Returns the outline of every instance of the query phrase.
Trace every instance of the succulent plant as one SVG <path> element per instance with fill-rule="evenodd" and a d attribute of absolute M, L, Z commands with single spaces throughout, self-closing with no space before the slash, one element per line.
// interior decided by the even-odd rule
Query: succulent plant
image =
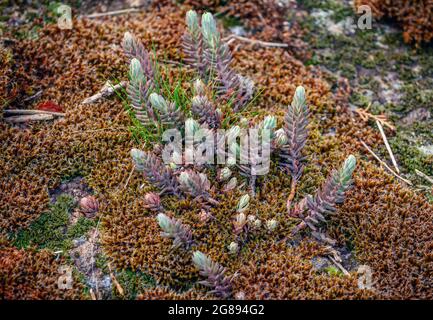
<path fill-rule="evenodd" d="M 152 192 L 148 192 L 150 193 L 145 194 L 144 199 L 145 204 L 145 208 L 146 208 L 153 211 L 160 211 L 162 210 L 161 201 L 159 194 Z"/>
<path fill-rule="evenodd" d="M 276 229 L 278 225 L 278 221 L 274 219 L 270 219 L 272 220 L 267 220 L 266 223 L 266 228 L 271 232 L 272 232 Z"/>
<path fill-rule="evenodd" d="M 332 213 L 337 209 L 334 207 L 344 201 L 346 191 L 350 188 L 352 181 L 351 179 L 356 165 L 356 158 L 351 154 L 345 161 L 341 169 L 332 171 L 324 183 L 314 196 L 307 196 L 303 202 L 301 208 L 298 209 L 299 213 L 299 217 L 304 221 L 293 230 L 296 232 L 308 226 L 311 230 L 316 231 L 320 222 L 326 222 L 325 216 Z M 307 214 L 302 213 L 307 209 Z"/>
<path fill-rule="evenodd" d="M 245 214 L 241 212 L 239 212 L 235 217 L 235 219 L 233 223 L 234 228 L 232 229 L 235 231 L 233 231 L 235 235 L 239 235 L 246 231 L 247 231 L 247 218 Z"/>
<path fill-rule="evenodd" d="M 192 243 L 192 233 L 189 226 L 183 225 L 180 220 L 174 219 L 176 218 L 171 218 L 166 215 L 160 212 L 157 216 L 157 220 L 159 225 L 163 231 L 161 234 L 162 237 L 171 238 L 173 239 L 173 247 L 176 248 L 183 246 L 188 249 Z"/>
<path fill-rule="evenodd" d="M 203 59 L 203 43 L 202 34 L 197 13 L 192 10 L 187 12 L 186 18 L 187 32 L 185 32 L 182 38 L 182 44 L 183 50 L 185 57 L 184 59 L 186 63 L 190 65 L 196 69 L 201 77 L 205 77 L 206 75 L 205 65 Z"/>
<path fill-rule="evenodd" d="M 308 133 L 307 129 L 309 112 L 308 107 L 306 103 L 305 90 L 303 87 L 297 87 L 291 106 L 287 110 L 284 120 L 284 131 L 287 137 L 287 143 L 282 145 L 279 152 L 281 166 L 288 169 L 291 175 L 293 180 L 297 181 L 302 174 L 303 168 L 303 163 L 305 158 L 302 152 L 307 140 Z"/>
<path fill-rule="evenodd" d="M 230 191 L 236 188 L 237 184 L 237 179 L 238 178 L 234 177 L 230 179 L 228 183 L 224 186 L 223 191 L 226 192 Z"/>
<path fill-rule="evenodd" d="M 267 152 L 275 152 L 280 166 L 291 175 L 291 188 L 287 203 L 289 214 L 302 220 L 291 232 L 295 233 L 306 227 L 311 228 L 313 237 L 332 245 L 332 241 L 318 228 L 320 222 L 325 221 L 325 215 L 334 212 L 336 205 L 344 200 L 345 191 L 349 188 L 356 160 L 350 155 L 341 169 L 333 172 L 314 196 L 308 196 L 292 206 L 297 184 L 302 174 L 305 160 L 304 150 L 308 133 L 307 129 L 309 112 L 304 87 L 297 87 L 291 104 L 286 110 L 283 127 L 278 130 L 276 116 L 267 116 L 259 123 L 243 118 L 223 135 L 215 138 L 217 144 L 212 151 L 217 151 L 217 156 L 224 155 L 225 167 L 212 166 L 207 163 L 189 162 L 198 158 L 202 144 L 196 140 L 204 132 L 217 132 L 222 125 L 223 114 L 216 106 L 221 103 L 223 111 L 230 105 L 233 112 L 237 112 L 247 105 L 254 92 L 254 85 L 251 80 L 236 73 L 231 67 L 232 56 L 228 46 L 221 38 L 215 20 L 211 14 L 205 12 L 200 21 L 196 12 L 189 11 L 186 18 L 187 32 L 183 37 L 185 61 L 196 69 L 200 78 L 194 82 L 194 95 L 191 101 L 191 115 L 195 118 L 187 118 L 180 108 L 153 90 L 152 59 L 131 34 L 125 34 L 124 47 L 131 60 L 128 93 L 137 118 L 144 124 L 153 123 L 159 129 L 164 125 L 180 128 L 184 126 L 184 132 L 178 134 L 186 147 L 185 154 L 173 149 L 160 151 L 157 155 L 132 148 L 131 154 L 137 170 L 143 173 L 146 178 L 163 193 L 180 196 L 189 195 L 200 202 L 202 209 L 197 218 L 204 224 L 210 220 L 220 223 L 218 215 L 212 216 L 206 203 L 219 204 L 209 195 L 217 190 L 215 185 L 211 190 L 211 184 L 205 172 L 210 167 L 217 172 L 217 182 L 227 181 L 222 191 L 229 191 L 237 187 L 238 181 L 232 174 L 235 170 L 249 181 L 252 193 L 256 188 L 256 179 L 265 173 L 257 171 L 268 165 Z M 227 248 L 230 254 L 238 254 L 242 243 L 247 242 L 250 230 L 254 236 L 263 231 L 270 233 L 278 230 L 279 220 L 260 220 L 253 214 L 247 215 L 251 196 L 245 193 L 239 200 L 232 218 L 234 240 Z M 162 213 L 161 200 L 157 193 L 150 192 L 145 195 L 144 204 L 146 208 L 159 212 L 157 220 L 162 230 L 161 236 L 173 239 L 173 247 L 190 249 L 192 244 L 192 233 L 189 226 L 182 224 L 180 220 Z M 232 277 L 225 276 L 225 269 L 200 251 L 194 251 L 192 261 L 206 279 L 200 283 L 211 288 L 211 292 L 222 298 L 230 298 Z M 169 165 L 165 165 L 159 160 L 161 155 Z M 179 166 L 177 160 L 182 160 Z"/>
<path fill-rule="evenodd" d="M 151 57 L 149 53 L 145 48 L 143 44 L 138 40 L 137 40 L 135 36 L 129 32 L 125 32 L 123 40 L 122 45 L 125 55 L 131 60 L 135 58 L 138 60 L 144 73 L 144 74 L 149 81 L 153 82 L 155 72 L 154 71 L 154 64 Z"/>
<path fill-rule="evenodd" d="M 231 67 L 232 56 L 229 48 L 227 44 L 223 42 L 217 28 L 215 20 L 211 13 L 206 13 L 201 17 L 201 26 L 198 21 L 198 14 L 194 11 L 187 12 L 187 32 L 183 37 L 183 44 L 184 52 L 186 57 L 185 61 L 192 66 L 197 69 L 200 76 L 210 82 L 216 82 L 218 96 L 232 105 L 233 111 L 237 112 L 244 108 L 251 99 L 254 93 L 254 83 L 249 79 L 237 74 Z"/>
<path fill-rule="evenodd" d="M 191 109 L 192 113 L 198 118 L 201 124 L 207 124 L 211 128 L 219 128 L 221 124 L 221 114 L 219 110 L 217 110 L 207 97 L 205 92 L 204 85 L 200 80 L 196 80 L 194 84 L 195 91 L 195 95 L 192 100 L 192 104 Z"/>
<path fill-rule="evenodd" d="M 237 206 L 237 212 L 241 213 L 242 212 L 243 212 L 248 208 L 250 200 L 250 196 L 248 194 L 244 194 L 240 199 Z"/>
<path fill-rule="evenodd" d="M 194 197 L 207 196 L 210 188 L 210 183 L 207 177 L 204 173 L 197 173 L 191 170 L 187 170 L 189 171 L 182 172 L 178 178 L 179 183 L 180 185 L 180 189 L 184 192 Z"/>
<path fill-rule="evenodd" d="M 87 196 L 80 199 L 79 206 L 81 210 L 86 216 L 87 217 L 92 217 L 98 212 L 99 208 L 99 203 L 97 199 L 93 196 Z"/>
<path fill-rule="evenodd" d="M 240 151 L 237 153 L 239 157 L 239 163 L 235 164 L 240 169 L 240 174 L 249 179 L 250 187 L 252 194 L 255 195 L 255 184 L 257 176 L 264 175 L 269 168 L 271 148 L 271 139 L 273 138 L 276 121 L 275 117 L 271 116 L 267 116 L 264 120 L 249 131 L 249 135 L 243 136 L 241 134 L 241 142 Z M 239 145 L 233 144 L 237 147 Z"/>
<path fill-rule="evenodd" d="M 139 61 L 135 58 L 131 59 L 129 75 L 130 80 L 127 89 L 127 93 L 130 100 L 135 113 L 136 118 L 144 125 L 155 124 L 157 123 L 157 119 L 154 112 L 152 107 L 149 102 L 149 97 L 150 93 L 153 89 L 153 85 L 151 81 L 144 75 L 142 67 Z"/>
<path fill-rule="evenodd" d="M 184 120 L 184 116 L 182 112 L 176 105 L 174 102 L 168 102 L 160 95 L 156 93 L 151 93 L 149 96 L 149 101 L 153 108 L 154 111 L 155 109 L 158 113 L 159 119 L 161 123 L 172 126 L 177 125 L 183 126 Z"/>
<path fill-rule="evenodd" d="M 146 152 L 136 149 L 131 149 L 131 156 L 134 162 L 136 170 L 140 172 L 143 172 L 148 181 L 150 182 L 160 189 L 161 189 L 161 194 L 173 194 L 180 195 L 179 189 L 179 185 L 175 178 L 171 169 L 163 165 L 160 159 L 150 152 Z"/>
<path fill-rule="evenodd" d="M 206 280 L 199 283 L 212 289 L 210 292 L 221 298 L 228 298 L 231 296 L 232 286 L 231 284 L 234 276 L 225 276 L 226 269 L 219 264 L 213 261 L 206 255 L 199 251 L 195 251 L 193 254 L 192 260 L 195 266 L 200 270 L 199 272 L 201 276 L 206 277 Z"/>
<path fill-rule="evenodd" d="M 281 129 L 276 130 L 274 134 L 274 144 L 276 148 L 280 148 L 287 144 L 288 142 L 288 137 L 285 132 L 284 128 L 279 128 Z"/>
<path fill-rule="evenodd" d="M 218 180 L 220 181 L 224 181 L 230 178 L 232 174 L 232 172 L 228 167 L 224 167 L 218 171 Z"/>
<path fill-rule="evenodd" d="M 233 255 L 237 254 L 239 250 L 239 247 L 238 243 L 234 242 L 233 243 L 232 241 L 228 247 L 229 253 Z"/>

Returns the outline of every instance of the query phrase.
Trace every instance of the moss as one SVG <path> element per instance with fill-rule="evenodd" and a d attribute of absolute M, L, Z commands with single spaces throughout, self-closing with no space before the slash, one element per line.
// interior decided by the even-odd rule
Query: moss
<path fill-rule="evenodd" d="M 53 251 L 63 251 L 63 254 L 67 254 L 67 252 L 72 246 L 72 240 L 80 237 L 86 234 L 96 223 L 95 221 L 82 217 L 73 225 L 69 225 L 69 217 L 71 212 L 75 207 L 75 201 L 70 195 L 62 195 L 57 198 L 57 202 L 50 206 L 49 210 L 32 223 L 28 229 L 22 230 L 12 237 L 14 245 L 19 248 L 36 247 L 39 249 L 49 249 Z"/>
<path fill-rule="evenodd" d="M 223 26 L 227 29 L 238 26 L 242 26 L 242 23 L 240 19 L 235 17 L 229 16 L 223 16 L 221 19 Z"/>
<path fill-rule="evenodd" d="M 23 300 L 40 300 L 63 299 L 86 299 L 83 286 L 78 274 L 74 268 L 72 270 L 72 288 L 67 290 L 60 289 L 58 285 L 58 280 L 61 275 L 60 268 L 68 264 L 65 258 L 56 256 L 51 252 L 47 250 L 21 249 L 14 247 L 2 246 L 0 257 L 0 277 L 1 281 L 0 292 L 0 299 L 5 300 L 10 300 L 14 299 Z"/>
<path fill-rule="evenodd" d="M 329 266 L 325 268 L 324 271 L 328 273 L 328 275 L 333 276 L 342 276 L 343 274 L 337 267 L 333 266 Z"/>
<path fill-rule="evenodd" d="M 60 196 L 55 204 L 51 206 L 48 212 L 43 214 L 34 222 L 30 226 L 27 230 L 23 230 L 18 233 L 13 243 L 19 248 L 23 248 L 34 245 L 40 248 L 47 248 L 56 251 L 64 249 L 66 228 L 69 220 L 69 212 L 74 208 L 74 201 L 72 197 L 65 195 L 67 196 Z"/>
<path fill-rule="evenodd" d="M 97 222 L 94 220 L 83 217 L 80 217 L 76 223 L 68 228 L 68 230 L 66 236 L 69 239 L 75 239 L 80 237 L 88 233 L 92 228 L 96 227 Z"/>
<path fill-rule="evenodd" d="M 412 176 L 414 178 L 420 182 L 422 182 L 422 179 L 416 177 L 415 173 L 415 169 L 419 170 L 424 173 L 430 176 L 433 176 L 433 156 L 429 156 L 424 154 L 418 149 L 419 145 L 410 140 L 401 133 L 395 137 L 390 140 L 390 144 L 392 149 L 397 156 L 400 163 L 403 165 L 404 171 L 410 173 Z"/>
<path fill-rule="evenodd" d="M 122 298 L 114 287 L 113 292 L 114 297 L 126 299 L 131 300 L 135 300 L 139 294 L 150 288 L 154 288 L 156 285 L 156 281 L 150 276 L 140 271 L 124 270 L 116 273 L 116 278 L 120 285 L 124 291 L 124 295 Z"/>

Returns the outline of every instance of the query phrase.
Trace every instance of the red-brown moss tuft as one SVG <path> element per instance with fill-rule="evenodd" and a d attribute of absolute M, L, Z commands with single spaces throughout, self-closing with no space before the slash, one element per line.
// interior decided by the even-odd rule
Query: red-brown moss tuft
<path fill-rule="evenodd" d="M 32 250 L 17 249 L 13 247 L 2 247 L 0 250 L 0 299 L 5 299 L 10 300 L 14 299 L 25 300 L 29 299 L 33 300 L 38 299 L 84 299 L 83 287 L 77 278 L 73 278 L 72 284 L 72 288 L 66 290 L 58 288 L 58 278 L 63 275 L 58 269 L 66 262 L 61 259 L 57 259 L 55 255 L 45 250 L 37 252 Z"/>
<path fill-rule="evenodd" d="M 343 276 L 331 276 L 327 274 L 321 274 L 313 268 L 311 258 L 323 255 L 323 250 L 316 244 L 304 241 L 297 247 L 287 247 L 286 243 L 265 242 L 260 244 L 254 251 L 250 252 L 248 262 L 239 271 L 239 276 L 235 281 L 235 296 L 242 296 L 246 299 L 266 299 L 275 300 L 298 299 L 364 299 L 376 297 L 373 292 L 359 289 L 355 274 L 349 277 Z"/>
<path fill-rule="evenodd" d="M 384 297 L 394 299 L 432 299 L 433 245 L 433 240 L 431 231 L 433 227 L 433 206 L 427 203 L 425 198 L 395 183 L 391 177 L 384 174 L 383 170 L 376 167 L 370 163 L 363 162 L 361 167 L 355 175 L 354 189 L 348 193 L 345 203 L 334 217 L 332 225 L 333 234 L 339 239 L 343 239 L 355 249 L 356 257 L 359 262 L 370 266 L 375 285 Z"/>
<path fill-rule="evenodd" d="M 433 38 L 433 2 L 429 0 L 355 0 L 355 6 L 356 8 L 362 5 L 366 5 L 370 6 L 375 16 L 379 18 L 386 17 L 394 19 L 402 25 L 404 41 L 408 43 L 413 42 L 419 43 L 424 42 L 429 43 Z"/>

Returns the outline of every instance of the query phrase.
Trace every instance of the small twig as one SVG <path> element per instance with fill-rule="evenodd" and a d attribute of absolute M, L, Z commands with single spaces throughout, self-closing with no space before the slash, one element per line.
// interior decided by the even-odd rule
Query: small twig
<path fill-rule="evenodd" d="M 283 43 L 267 42 L 259 40 L 251 39 L 233 34 L 232 34 L 223 39 L 223 40 L 228 42 L 229 43 L 233 42 L 234 40 L 238 40 L 250 43 L 251 44 L 256 44 L 265 47 L 274 47 L 287 48 L 288 46 L 288 44 Z"/>
<path fill-rule="evenodd" d="M 350 273 L 338 262 L 330 255 L 328 255 L 328 258 L 342 271 L 344 275 L 349 276 L 350 276 Z"/>
<path fill-rule="evenodd" d="M 90 19 L 95 18 L 97 18 L 107 16 L 119 15 L 129 13 L 135 13 L 140 12 L 140 10 L 136 8 L 127 8 L 129 9 L 125 9 L 119 10 L 111 11 L 103 13 L 95 13 L 85 16 L 85 17 Z"/>
<path fill-rule="evenodd" d="M 108 263 L 109 273 L 110 271 L 110 276 L 118 292 L 121 296 L 124 296 L 124 291 L 122 287 L 118 281 L 117 280 L 112 270 L 110 263 Z"/>
<path fill-rule="evenodd" d="M 411 186 L 413 185 L 409 180 L 405 179 L 392 170 L 389 166 L 376 155 L 361 139 L 361 144 L 365 147 L 367 151 L 372 154 L 375 158 L 377 160 L 383 165 L 395 176 L 399 179 Z"/>
<path fill-rule="evenodd" d="M 68 133 L 72 135 L 77 134 L 85 134 L 98 132 L 105 131 L 110 131 L 114 132 L 119 131 L 125 131 L 126 129 L 121 127 L 119 128 L 102 128 L 90 130 L 80 131 L 73 131 Z M 128 133 L 123 133 L 126 134 Z"/>
<path fill-rule="evenodd" d="M 431 184 L 433 184 L 433 178 L 429 177 L 429 176 L 422 172 L 417 169 L 415 169 L 415 173 L 419 176 L 423 178 L 429 182 Z"/>
<path fill-rule="evenodd" d="M 92 300 L 98 300 L 95 294 L 96 293 L 94 293 L 92 288 L 89 289 Z"/>
<path fill-rule="evenodd" d="M 13 116 L 5 118 L 3 119 L 6 121 L 12 123 L 20 123 L 32 121 L 44 121 L 53 120 L 54 118 L 54 116 L 49 114 L 36 114 L 32 115 L 29 115 Z"/>
<path fill-rule="evenodd" d="M 135 165 L 133 165 L 133 166 L 128 177 L 123 189 L 126 189 L 133 174 L 135 169 Z"/>
<path fill-rule="evenodd" d="M 41 90 L 39 90 L 39 91 L 35 93 L 35 94 L 24 99 L 20 102 L 20 104 L 33 100 L 38 98 L 42 95 L 43 91 Z"/>
<path fill-rule="evenodd" d="M 388 141 L 380 121 L 376 120 L 376 123 L 378 127 L 384 142 L 387 150 L 391 158 L 393 165 L 396 170 L 397 173 L 400 173 L 398 166 Z"/>
<path fill-rule="evenodd" d="M 393 131 L 395 131 L 395 127 L 391 124 L 388 121 L 387 117 L 384 115 L 374 115 L 369 112 L 368 111 L 371 105 L 371 104 L 365 109 L 361 108 L 357 108 L 354 110 L 360 117 L 364 122 L 367 122 L 369 118 L 378 121 L 384 126 L 386 126 Z"/>
<path fill-rule="evenodd" d="M 94 95 L 90 97 L 89 97 L 82 101 L 82 104 L 91 104 L 103 98 L 111 96 L 115 91 L 120 89 L 126 87 L 127 83 L 126 81 L 123 81 L 118 84 L 114 86 L 112 85 L 110 81 L 107 81 L 100 91 Z"/>
<path fill-rule="evenodd" d="M 26 109 L 7 109 L 9 110 L 4 110 L 3 112 L 5 116 L 20 115 L 38 115 L 42 114 L 55 116 L 64 117 L 65 115 L 65 113 L 55 112 L 40 110 Z"/>

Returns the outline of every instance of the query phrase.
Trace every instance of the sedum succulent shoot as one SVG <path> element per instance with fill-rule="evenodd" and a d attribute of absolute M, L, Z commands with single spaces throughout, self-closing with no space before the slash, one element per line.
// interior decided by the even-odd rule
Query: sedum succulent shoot
<path fill-rule="evenodd" d="M 237 254 L 239 250 L 239 246 L 238 243 L 234 242 L 231 242 L 229 246 L 228 247 L 229 253 L 233 255 L 236 255 Z"/>
<path fill-rule="evenodd" d="M 274 219 L 270 219 L 272 220 L 267 220 L 266 222 L 266 226 L 269 231 L 272 232 L 276 229 L 278 225 L 278 221 Z"/>
<path fill-rule="evenodd" d="M 240 212 L 244 212 L 247 209 L 249 205 L 250 197 L 247 193 L 240 198 L 240 199 L 237 206 L 237 212 L 242 213 Z"/>
<path fill-rule="evenodd" d="M 195 95 L 192 100 L 191 110 L 194 115 L 198 118 L 201 124 L 207 124 L 211 128 L 219 128 L 221 124 L 221 114 L 219 110 L 217 110 L 207 97 L 203 82 L 199 79 L 195 81 L 194 86 Z"/>
<path fill-rule="evenodd" d="M 226 192 L 230 191 L 236 188 L 237 184 L 237 179 L 236 177 L 232 177 L 226 185 L 224 186 L 223 191 Z"/>
<path fill-rule="evenodd" d="M 99 209 L 99 203 L 97 199 L 93 196 L 87 196 L 82 198 L 81 198 L 79 202 L 79 206 L 82 212 L 89 218 L 95 216 Z"/>
<path fill-rule="evenodd" d="M 308 226 L 311 230 L 316 231 L 319 224 L 326 221 L 325 216 L 334 212 L 336 205 L 342 203 L 344 200 L 346 191 L 350 188 L 352 181 L 352 177 L 356 164 L 356 158 L 351 154 L 345 161 L 340 170 L 333 170 L 324 183 L 314 196 L 307 196 L 298 209 L 298 216 L 304 221 L 296 227 L 294 233 Z M 307 211 L 306 215 L 303 211 Z"/>
<path fill-rule="evenodd" d="M 195 251 L 193 254 L 192 260 L 194 264 L 199 270 L 200 275 L 207 279 L 199 283 L 203 285 L 212 289 L 210 292 L 221 298 L 230 298 L 232 289 L 230 284 L 235 276 L 225 276 L 226 269 L 219 264 L 213 261 L 206 255 L 199 251 Z"/>
<path fill-rule="evenodd" d="M 220 181 L 224 181 L 230 178 L 232 174 L 232 171 L 227 167 L 225 167 L 220 170 L 219 169 L 218 176 L 218 180 Z"/>
<path fill-rule="evenodd" d="M 211 13 L 206 13 L 201 17 L 201 26 L 198 21 L 198 14 L 194 11 L 189 11 L 186 18 L 187 26 L 187 31 L 183 37 L 183 47 L 185 55 L 185 61 L 197 70 L 200 76 L 208 83 L 216 83 L 217 91 L 218 96 L 223 100 L 230 103 L 234 112 L 238 112 L 246 106 L 251 99 L 254 93 L 254 85 L 252 81 L 234 72 L 231 66 L 232 56 L 228 45 L 221 40 L 221 37 L 216 25 L 216 21 Z"/>
<path fill-rule="evenodd" d="M 158 112 L 160 122 L 164 124 L 173 126 L 178 125 L 182 126 L 184 121 L 184 116 L 180 109 L 175 106 L 177 105 L 173 102 L 168 102 L 160 95 L 156 93 L 151 93 L 149 97 L 150 104 L 152 105 L 153 109 Z"/>
<path fill-rule="evenodd" d="M 178 220 L 174 218 L 171 218 L 166 215 L 160 212 L 157 216 L 157 220 L 159 225 L 163 231 L 161 234 L 162 237 L 170 238 L 173 239 L 173 247 L 176 248 L 183 246 L 188 249 L 192 243 L 192 232 L 188 226 L 184 225 Z"/>
<path fill-rule="evenodd" d="M 182 191 L 194 197 L 204 196 L 208 196 L 208 192 L 210 188 L 210 183 L 207 177 L 204 173 L 197 173 L 191 170 L 190 171 L 182 172 L 179 177 L 178 180 Z"/>
<path fill-rule="evenodd" d="M 129 83 L 127 87 L 127 93 L 131 103 L 131 105 L 134 110 L 136 118 L 140 121 L 140 123 L 146 126 L 152 124 L 157 124 L 157 119 L 151 106 L 149 102 L 149 97 L 150 93 L 153 89 L 153 83 L 145 75 L 141 64 L 137 58 L 133 58 L 130 63 L 129 79 L 130 79 Z"/>
<path fill-rule="evenodd" d="M 205 65 L 203 59 L 203 49 L 202 51 L 203 43 L 202 34 L 197 13 L 191 10 L 187 12 L 186 17 L 187 32 L 183 34 L 182 40 L 182 44 L 184 55 L 184 59 L 187 63 L 195 68 L 198 72 L 201 77 L 206 77 L 205 69 Z"/>
<path fill-rule="evenodd" d="M 284 118 L 284 132 L 287 137 L 287 143 L 283 144 L 280 149 L 280 165 L 283 167 L 288 169 L 291 175 L 293 180 L 298 180 L 302 174 L 303 168 L 303 163 L 305 159 L 302 152 L 307 140 L 308 131 L 307 130 L 309 110 L 306 103 L 305 90 L 303 87 L 297 87 L 292 103 L 289 107 Z"/>
<path fill-rule="evenodd" d="M 163 165 L 160 159 L 153 154 L 149 152 L 145 152 L 137 149 L 131 149 L 131 156 L 134 162 L 136 170 L 143 173 L 147 180 L 153 184 L 161 190 L 161 194 L 165 193 L 168 194 L 174 194 L 179 195 L 179 185 L 175 178 L 171 169 Z"/>
<path fill-rule="evenodd" d="M 151 57 L 149 53 L 141 42 L 136 39 L 136 37 L 129 32 L 125 32 L 123 40 L 122 45 L 125 55 L 131 60 L 135 58 L 138 60 L 140 64 L 146 78 L 153 82 L 154 76 L 154 64 Z"/>
<path fill-rule="evenodd" d="M 235 219 L 233 223 L 234 228 L 233 231 L 235 235 L 239 235 L 243 233 L 243 232 L 247 230 L 247 223 L 248 221 L 246 216 L 244 213 L 240 212 L 235 217 Z"/>

